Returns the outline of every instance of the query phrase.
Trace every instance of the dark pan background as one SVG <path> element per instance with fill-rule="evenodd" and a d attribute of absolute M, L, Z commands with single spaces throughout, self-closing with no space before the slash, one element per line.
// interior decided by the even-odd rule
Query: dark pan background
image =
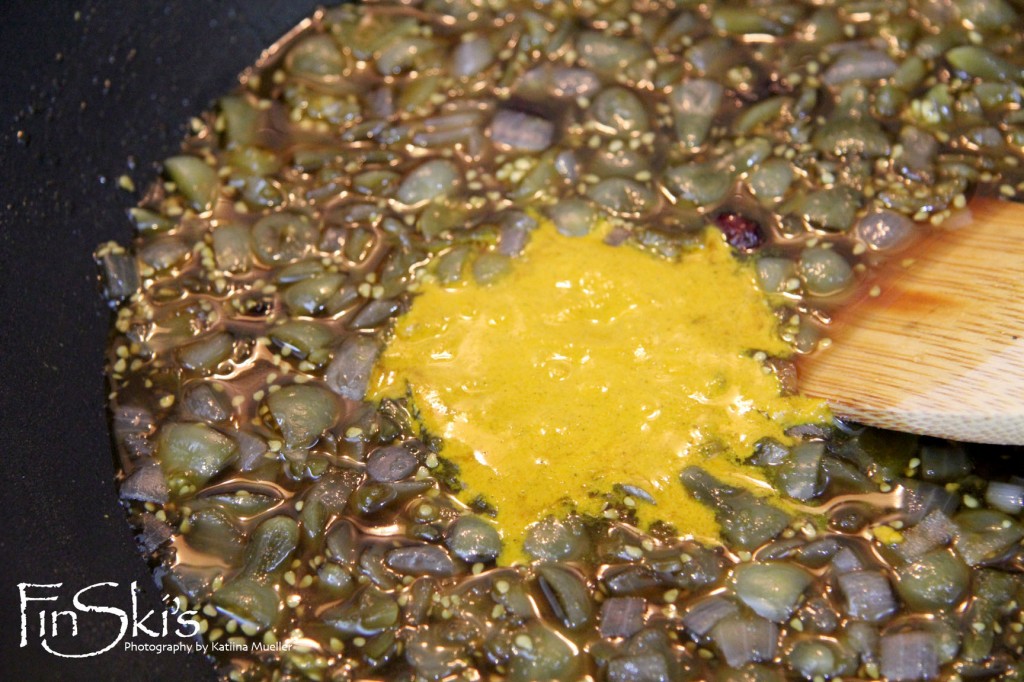
<path fill-rule="evenodd" d="M 117 178 L 127 172 L 141 191 L 157 176 L 157 162 L 176 151 L 189 118 L 204 110 L 212 99 L 230 89 L 239 71 L 257 59 L 262 49 L 316 7 L 314 0 L 0 0 L 0 465 L 0 680 L 212 680 L 212 668 L 201 656 L 128 652 L 121 646 L 95 658 L 62 659 L 43 651 L 35 633 L 36 613 L 30 610 L 28 646 L 19 647 L 18 583 L 60 583 L 64 609 L 76 590 L 103 581 L 119 585 L 89 593 L 93 602 L 130 609 L 129 583 L 139 582 L 140 612 L 161 608 L 156 587 L 136 549 L 117 500 L 104 403 L 103 352 L 111 314 L 100 298 L 91 252 L 99 242 L 114 239 L 126 244 L 132 232 L 123 210 L 138 199 L 117 187 Z M 117 638 L 118 618 L 90 613 L 80 619 L 79 637 L 56 642 L 68 652 L 89 652 Z M 182 641 L 173 635 L 163 640 L 136 637 L 133 641 Z"/>

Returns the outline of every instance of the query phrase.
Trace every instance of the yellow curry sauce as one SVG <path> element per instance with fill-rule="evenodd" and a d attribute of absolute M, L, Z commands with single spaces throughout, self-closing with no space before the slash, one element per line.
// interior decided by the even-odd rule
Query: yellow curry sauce
<path fill-rule="evenodd" d="M 526 527 L 550 514 L 561 515 L 570 509 L 597 516 L 604 508 L 601 496 L 618 484 L 637 486 L 652 495 L 655 505 L 637 500 L 638 520 L 643 527 L 658 519 L 675 525 L 680 534 L 710 539 L 718 536 L 712 511 L 689 497 L 677 478 L 681 468 L 694 463 L 730 483 L 770 493 L 760 473 L 742 463 L 763 436 L 789 442 L 782 432 L 791 425 L 827 420 L 825 404 L 802 396 L 782 396 L 778 379 L 753 355 L 758 351 L 777 356 L 789 354 L 789 347 L 778 337 L 775 320 L 751 266 L 735 260 L 719 232 L 709 229 L 700 247 L 673 262 L 629 246 L 611 247 L 603 242 L 600 228 L 586 237 L 563 237 L 548 223 L 533 233 L 532 240 L 509 274 L 487 287 L 466 281 L 449 287 L 425 280 L 409 312 L 400 318 L 371 380 L 370 398 L 411 396 L 426 432 L 443 438 L 442 456 L 459 466 L 465 502 L 480 496 L 495 508 L 505 547 L 501 563 L 520 560 Z"/>
<path fill-rule="evenodd" d="M 507 682 L 664 679 L 1024 680 L 1024 488 L 1017 454 L 831 422 L 823 405 L 783 397 L 761 354 L 786 355 L 776 331 L 804 353 L 830 344 L 842 309 L 886 260 L 916 255 L 914 242 L 975 195 L 1024 200 L 1024 15 L 1018 0 L 887 3 L 603 2 L 491 0 L 377 1 L 322 9 L 268 49 L 235 91 L 190 123 L 193 132 L 131 213 L 137 232 L 128 248 L 110 242 L 97 249 L 107 299 L 116 310 L 106 368 L 121 501 L 167 599 L 195 617 L 224 679 L 483 679 Z M 675 260 L 601 243 L 601 233 L 573 240 L 523 218 L 532 208 L 568 233 L 590 222 L 632 216 L 631 241 Z M 750 458 L 761 436 L 781 438 L 787 424 L 819 420 L 824 423 Z M 365 401 L 367 381 L 383 349 L 370 398 L 411 395 L 415 411 Z M 597 523 L 556 523 L 573 507 L 605 518 Z M 739 260 L 714 236 L 689 231 L 706 222 L 719 227 Z M 477 516 L 480 496 L 497 512 L 488 522 Z"/>

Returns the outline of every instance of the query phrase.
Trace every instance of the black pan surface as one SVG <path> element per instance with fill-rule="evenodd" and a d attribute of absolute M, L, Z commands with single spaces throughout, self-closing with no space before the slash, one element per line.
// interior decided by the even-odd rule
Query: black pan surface
<path fill-rule="evenodd" d="M 214 680 L 211 665 L 199 654 L 127 651 L 125 642 L 152 644 L 188 642 L 172 634 L 162 638 L 132 632 L 130 583 L 139 584 L 138 613 L 158 612 L 142 625 L 159 632 L 160 595 L 136 548 L 115 494 L 113 457 L 107 429 L 103 359 L 110 313 L 100 298 L 91 252 L 99 242 L 114 239 L 127 244 L 132 232 L 123 210 L 138 199 L 117 187 L 117 178 L 127 172 L 142 191 L 157 175 L 156 163 L 176 151 L 189 117 L 199 114 L 213 98 L 231 89 L 238 72 L 257 59 L 263 49 L 317 6 L 313 0 L 118 0 L 0 2 L 0 394 L 0 680 Z M 39 614 L 68 609 L 76 591 L 100 583 L 117 583 L 93 588 L 81 601 L 125 611 L 127 630 L 120 642 L 104 654 L 67 659 L 45 651 L 39 631 Z M 122 619 L 115 613 L 78 611 L 78 637 L 71 636 L 70 616 L 60 616 L 58 638 L 46 638 L 53 651 L 79 655 L 98 651 L 118 639 Z M 32 602 L 23 610 L 18 590 L 21 583 L 57 585 L 61 587 L 27 588 L 28 596 L 57 596 L 57 602 Z M 24 644 L 21 637 L 22 611 L 27 619 Z"/>

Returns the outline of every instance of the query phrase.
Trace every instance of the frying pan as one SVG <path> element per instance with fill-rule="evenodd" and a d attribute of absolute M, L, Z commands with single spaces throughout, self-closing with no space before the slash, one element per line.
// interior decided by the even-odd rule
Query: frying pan
<path fill-rule="evenodd" d="M 30 604 L 26 647 L 21 647 L 19 583 L 61 584 L 61 588 L 39 588 L 26 594 L 58 596 L 63 609 L 77 590 L 99 583 L 118 583 L 89 592 L 88 602 L 129 610 L 131 582 L 139 584 L 138 613 L 163 610 L 158 589 L 138 553 L 116 496 L 113 458 L 105 410 L 104 350 L 111 317 L 99 294 L 91 251 L 103 240 L 130 241 L 132 230 L 123 211 L 139 198 L 118 188 L 117 177 L 128 173 L 142 192 L 157 175 L 157 162 L 177 151 L 189 118 L 207 109 L 212 99 L 232 89 L 237 73 L 257 59 L 262 49 L 315 8 L 315 0 L 33 0 L 0 2 L 0 327 L 0 625 L 0 678 L 11 680 L 213 680 L 212 667 L 201 655 L 127 651 L 122 644 L 101 655 L 76 659 L 58 657 L 43 650 L 38 635 L 38 610 L 50 607 L 48 601 Z M 78 654 L 97 651 L 118 637 L 119 617 L 100 613 L 80 614 L 78 637 L 59 637 L 49 643 L 56 650 Z M 131 625 L 124 640 L 172 643 L 187 641 L 176 637 L 131 637 Z"/>
<path fill-rule="evenodd" d="M 142 191 L 158 174 L 157 163 L 177 151 L 189 118 L 206 109 L 213 98 L 230 90 L 239 71 L 256 60 L 262 49 L 315 8 L 317 0 L 1 0 L 0 4 L 0 290 L 0 678 L 14 680 L 213 680 L 212 666 L 200 654 L 140 652 L 117 646 L 95 657 L 61 658 L 45 651 L 38 635 L 38 610 L 50 605 L 39 601 L 30 608 L 26 644 L 22 646 L 19 583 L 62 585 L 38 590 L 59 597 L 65 609 L 75 591 L 100 583 L 117 583 L 97 590 L 93 602 L 130 609 L 130 584 L 137 583 L 139 614 L 163 610 L 155 583 L 138 553 L 117 498 L 105 407 L 104 352 L 111 317 L 99 294 L 91 251 L 110 238 L 127 244 L 133 233 L 123 211 L 138 198 L 118 188 L 117 178 L 127 173 Z M 82 615 L 78 637 L 58 637 L 50 643 L 62 652 L 82 654 L 99 650 L 118 638 L 118 618 Z M 141 639 L 128 633 L 123 641 L 174 644 L 184 641 L 174 635 Z"/>

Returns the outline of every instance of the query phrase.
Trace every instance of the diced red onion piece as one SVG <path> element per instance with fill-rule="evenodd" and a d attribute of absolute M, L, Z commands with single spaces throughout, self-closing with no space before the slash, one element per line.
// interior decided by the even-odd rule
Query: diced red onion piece
<path fill-rule="evenodd" d="M 955 525 L 942 511 L 934 510 L 927 515 L 922 521 L 903 533 L 904 541 L 895 547 L 900 555 L 909 562 L 913 562 L 920 558 L 933 549 L 948 544 L 953 538 L 957 530 Z"/>
<path fill-rule="evenodd" d="M 116 438 L 121 439 L 131 434 L 141 434 L 146 435 L 151 432 L 154 422 L 152 414 L 145 408 L 129 405 L 122 405 L 117 408 L 113 418 L 113 430 Z"/>
<path fill-rule="evenodd" d="M 937 442 L 924 445 L 920 451 L 920 472 L 923 479 L 932 483 L 943 484 L 949 482 L 957 482 L 970 473 L 972 465 L 964 448 L 960 444 L 949 442 Z"/>
<path fill-rule="evenodd" d="M 939 648 L 932 633 L 910 631 L 886 635 L 881 639 L 880 668 L 882 676 L 891 682 L 898 682 L 936 679 L 939 674 Z"/>
<path fill-rule="evenodd" d="M 145 460 L 124 480 L 120 487 L 120 495 L 122 499 L 162 504 L 167 502 L 169 498 L 169 489 L 161 467 L 155 462 L 151 460 Z"/>
<path fill-rule="evenodd" d="M 712 595 L 701 599 L 691 604 L 683 616 L 682 621 L 687 629 L 700 636 L 706 635 L 719 621 L 728 616 L 738 613 L 739 609 L 738 605 L 732 601 L 720 595 Z"/>
<path fill-rule="evenodd" d="M 388 567 L 404 575 L 427 575 L 439 577 L 448 577 L 455 574 L 457 568 L 454 561 L 442 547 L 425 544 L 421 545 L 395 548 L 387 552 L 386 563 Z"/>
<path fill-rule="evenodd" d="M 832 560 L 832 564 L 833 568 L 837 574 L 843 574 L 858 571 L 864 568 L 863 562 L 854 550 L 848 547 L 845 547 L 836 553 Z"/>
<path fill-rule="evenodd" d="M 417 469 L 418 459 L 408 450 L 400 445 L 393 445 L 377 449 L 369 455 L 366 464 L 366 470 L 369 477 L 373 480 L 381 482 L 396 482 L 409 476 Z"/>
<path fill-rule="evenodd" d="M 838 582 L 846 601 L 846 612 L 854 618 L 871 622 L 880 622 L 896 611 L 896 604 L 889 581 L 883 574 L 875 571 L 856 571 L 839 576 Z"/>
<path fill-rule="evenodd" d="M 497 112 L 492 123 L 490 136 L 495 143 L 517 150 L 538 152 L 547 149 L 552 142 L 555 128 L 553 123 L 545 119 L 522 112 L 504 109 Z"/>
<path fill-rule="evenodd" d="M 753 662 L 769 661 L 773 658 L 777 649 L 778 628 L 775 624 L 765 619 L 755 616 L 732 615 L 722 619 L 712 628 L 710 635 L 728 665 L 734 668 Z"/>
<path fill-rule="evenodd" d="M 1018 514 L 1024 507 L 1024 486 L 994 481 L 989 483 L 985 497 L 986 501 L 991 507 L 1008 514 Z"/>
<path fill-rule="evenodd" d="M 601 618 L 600 632 L 602 637 L 629 637 L 643 628 L 643 618 L 645 610 L 645 599 L 637 597 L 611 597 L 604 602 L 601 609 Z"/>
<path fill-rule="evenodd" d="M 529 231 L 518 225 L 503 225 L 500 230 L 497 251 L 505 256 L 515 256 L 521 253 L 524 249 L 529 237 Z"/>
<path fill-rule="evenodd" d="M 905 515 L 905 523 L 912 524 L 917 524 L 933 511 L 937 510 L 948 515 L 954 513 L 959 503 L 957 497 L 942 486 L 914 479 L 902 480 L 902 499 L 900 505 L 901 510 Z"/>
<path fill-rule="evenodd" d="M 138 533 L 136 541 L 143 554 L 150 554 L 172 538 L 174 533 L 170 526 L 165 522 L 158 519 L 152 514 L 145 513 L 140 516 L 141 523 L 136 529 Z"/>

